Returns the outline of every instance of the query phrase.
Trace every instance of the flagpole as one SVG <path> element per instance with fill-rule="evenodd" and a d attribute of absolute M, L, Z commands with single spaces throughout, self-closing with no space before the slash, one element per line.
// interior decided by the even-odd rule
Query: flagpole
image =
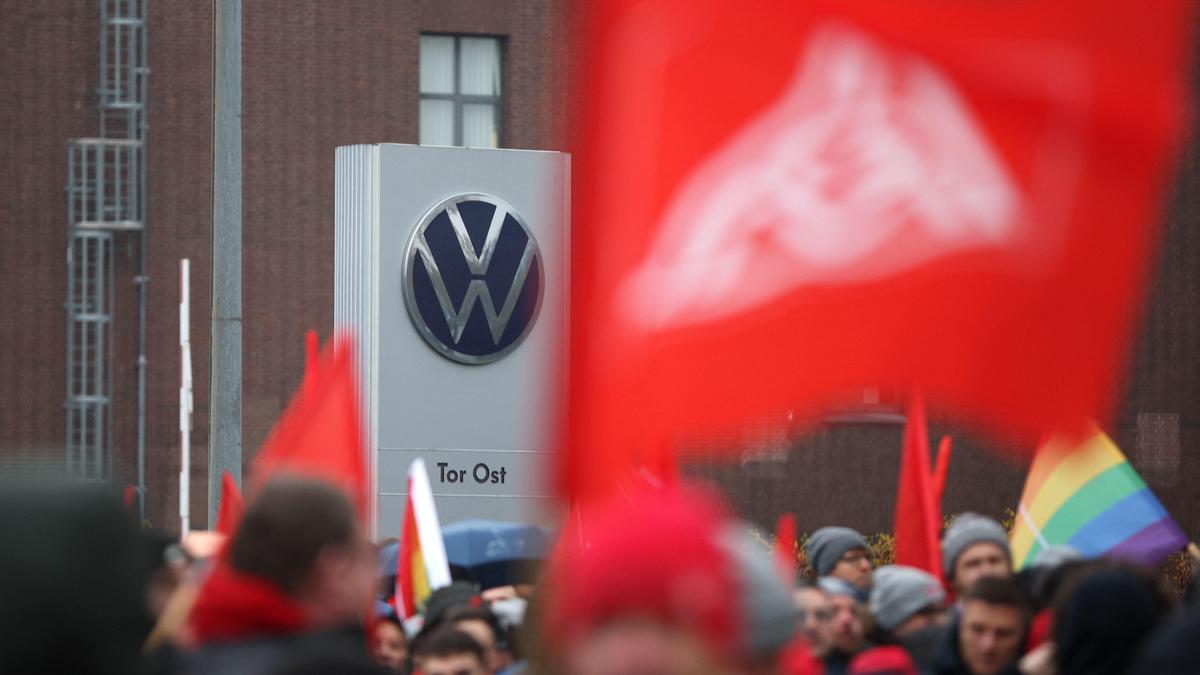
<path fill-rule="evenodd" d="M 181 297 L 179 309 L 181 372 L 181 385 L 179 391 L 179 422 L 181 459 L 180 470 L 180 495 L 179 510 L 181 527 L 180 538 L 185 538 L 190 529 L 190 439 L 192 404 L 192 376 L 190 342 L 190 261 L 186 258 L 180 261 Z"/>

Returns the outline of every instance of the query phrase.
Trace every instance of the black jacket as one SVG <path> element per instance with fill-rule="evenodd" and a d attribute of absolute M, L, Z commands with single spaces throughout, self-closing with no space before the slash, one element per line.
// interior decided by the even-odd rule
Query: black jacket
<path fill-rule="evenodd" d="M 208 644 L 193 651 L 177 654 L 170 671 L 179 675 L 300 675 L 308 673 L 331 673 L 350 675 L 381 674 L 387 672 L 372 661 L 363 631 L 356 629 L 314 632 Z"/>

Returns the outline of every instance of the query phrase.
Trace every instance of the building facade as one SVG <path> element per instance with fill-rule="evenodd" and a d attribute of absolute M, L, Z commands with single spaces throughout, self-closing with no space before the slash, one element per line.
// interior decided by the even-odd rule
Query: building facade
<path fill-rule="evenodd" d="M 563 3 L 550 0 L 257 0 L 243 3 L 243 449 L 249 462 L 300 381 L 306 329 L 327 338 L 332 328 L 334 147 L 362 142 L 451 142 L 533 149 L 563 150 L 571 43 Z M 0 57 L 8 95 L 0 105 L 6 191 L 0 198 L 0 284 L 6 290 L 0 315 L 0 458 L 6 474 L 58 469 L 64 464 L 67 206 L 64 191 L 68 139 L 99 135 L 95 92 L 99 67 L 99 5 L 75 0 L 5 1 Z M 146 513 L 150 524 L 172 530 L 178 505 L 179 259 L 191 259 L 194 396 L 191 513 L 206 514 L 212 240 L 213 2 L 168 0 L 149 2 L 146 29 L 149 59 L 146 244 L 149 276 L 146 417 Z M 1193 148 L 1182 156 L 1153 284 L 1146 293 L 1143 323 L 1138 327 L 1116 439 L 1187 532 L 1200 531 L 1200 410 L 1200 229 L 1196 226 L 1200 197 Z M 834 522 L 873 532 L 890 530 L 902 429 L 897 423 L 849 423 L 793 437 L 782 431 L 761 442 L 770 452 L 740 462 L 689 469 L 716 479 L 745 514 L 766 526 L 783 510 L 797 513 L 802 532 Z M 113 255 L 115 289 L 112 316 L 113 480 L 119 484 L 135 483 L 137 419 L 137 245 L 132 236 L 116 234 Z M 957 444 L 946 491 L 946 512 L 977 510 L 1001 516 L 1019 497 L 1025 467 L 937 421 L 930 434 L 954 433 Z"/>

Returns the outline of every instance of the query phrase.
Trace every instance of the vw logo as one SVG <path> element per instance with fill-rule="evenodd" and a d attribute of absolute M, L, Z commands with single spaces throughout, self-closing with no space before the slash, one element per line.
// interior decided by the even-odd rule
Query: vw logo
<path fill-rule="evenodd" d="M 476 365 L 494 362 L 516 349 L 532 328 L 541 304 L 543 274 L 540 252 L 531 230 L 514 208 L 501 199 L 486 194 L 471 193 L 452 196 L 434 205 L 417 223 L 405 249 L 403 289 L 407 310 L 417 330 L 430 346 L 444 356 L 460 363 Z"/>

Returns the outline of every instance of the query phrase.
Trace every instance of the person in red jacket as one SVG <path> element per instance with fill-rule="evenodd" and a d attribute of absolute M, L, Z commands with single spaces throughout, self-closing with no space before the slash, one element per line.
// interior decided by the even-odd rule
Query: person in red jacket
<path fill-rule="evenodd" d="M 197 646 L 183 657 L 182 672 L 245 675 L 277 672 L 294 666 L 317 664 L 360 669 L 374 667 L 360 622 L 372 599 L 376 559 L 374 551 L 361 532 L 353 506 L 341 491 L 321 481 L 278 476 L 263 486 L 248 507 L 237 530 L 200 591 L 189 621 Z"/>

